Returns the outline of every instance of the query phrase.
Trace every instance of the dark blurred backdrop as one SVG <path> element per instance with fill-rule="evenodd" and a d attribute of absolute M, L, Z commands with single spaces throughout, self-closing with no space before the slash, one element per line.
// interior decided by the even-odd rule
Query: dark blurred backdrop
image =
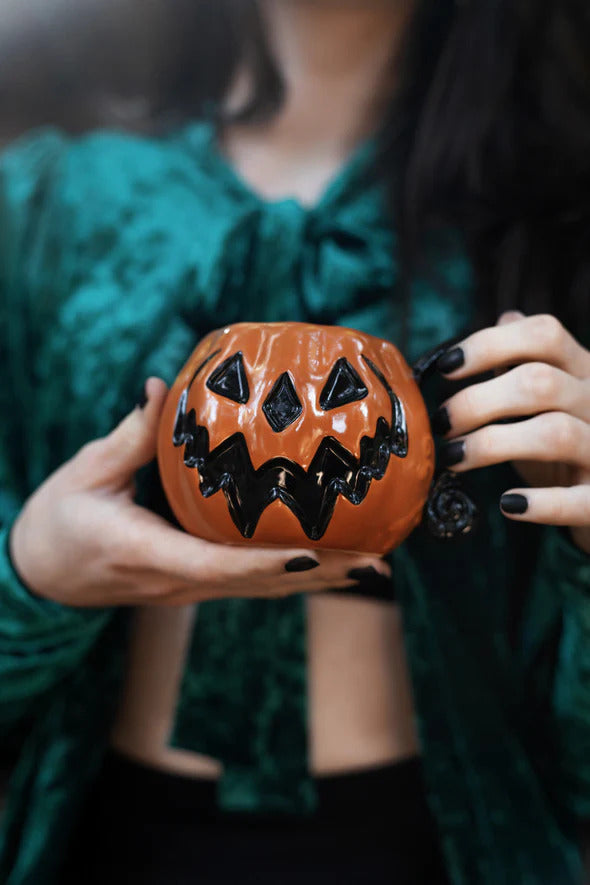
<path fill-rule="evenodd" d="M 150 130 L 155 124 L 152 108 L 163 91 L 168 91 L 171 81 L 177 82 L 182 61 L 191 51 L 193 17 L 197 8 L 203 9 L 198 0 L 0 0 L 0 147 L 29 129 L 48 124 L 56 125 L 74 133 L 101 126 L 112 126 L 140 131 Z M 0 743 L 0 812 L 2 808 L 4 787 L 27 731 L 26 722 L 19 731 Z"/>
<path fill-rule="evenodd" d="M 140 129 L 150 126 L 150 100 L 166 82 L 180 55 L 188 51 L 187 28 L 191 5 L 184 0 L 0 0 L 0 142 L 4 143 L 25 130 L 44 123 L 55 123 L 73 131 L 111 124 Z"/>

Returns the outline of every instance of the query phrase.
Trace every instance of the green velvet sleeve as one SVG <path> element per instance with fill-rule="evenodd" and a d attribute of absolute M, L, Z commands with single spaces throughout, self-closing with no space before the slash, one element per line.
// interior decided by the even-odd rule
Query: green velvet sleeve
<path fill-rule="evenodd" d="M 547 532 L 537 566 L 534 589 L 537 596 L 553 597 L 559 605 L 560 631 L 554 657 L 552 683 L 549 687 L 555 735 L 556 757 L 559 761 L 557 776 L 553 778 L 560 802 L 578 817 L 590 817 L 590 556 L 576 546 L 566 530 L 550 528 Z"/>
<path fill-rule="evenodd" d="M 67 151 L 67 138 L 55 130 L 48 128 L 24 136 L 0 154 L 0 503 L 0 736 L 33 710 L 40 698 L 77 666 L 108 619 L 110 611 L 103 609 L 75 609 L 38 597 L 23 584 L 12 565 L 8 551 L 8 537 L 11 525 L 25 500 L 40 482 L 35 461 L 40 444 L 35 434 L 35 412 L 39 381 L 34 372 L 34 353 L 43 331 L 31 317 L 43 317 L 43 307 L 39 281 L 51 273 L 59 286 L 56 270 L 37 258 L 39 242 L 52 225 L 55 211 L 52 199 L 58 181 L 60 164 Z"/>
<path fill-rule="evenodd" d="M 544 769 L 543 778 L 555 800 L 563 809 L 579 818 L 590 817 L 590 556 L 575 545 L 567 529 L 549 526 L 544 528 L 526 607 L 522 647 L 527 690 L 524 703 L 527 710 L 528 728 L 534 748 L 544 747 L 540 754 L 533 749 L 533 755 Z"/>

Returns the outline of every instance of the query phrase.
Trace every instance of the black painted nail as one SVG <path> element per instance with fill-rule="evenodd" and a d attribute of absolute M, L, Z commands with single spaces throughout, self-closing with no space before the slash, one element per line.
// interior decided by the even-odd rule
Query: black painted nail
<path fill-rule="evenodd" d="M 301 572 L 313 569 L 319 566 L 319 562 L 311 557 L 304 556 L 300 557 L 297 557 L 287 562 L 284 569 L 288 572 Z"/>
<path fill-rule="evenodd" d="M 465 361 L 464 351 L 460 347 L 456 347 L 444 353 L 438 360 L 436 366 L 438 372 L 449 373 L 457 369 L 463 365 Z"/>
<path fill-rule="evenodd" d="M 148 399 L 145 387 L 145 385 L 136 403 L 136 407 L 143 409 L 147 403 Z"/>
<path fill-rule="evenodd" d="M 449 467 L 459 463 L 464 459 L 465 451 L 465 442 L 462 440 L 450 442 L 441 447 L 439 455 L 439 465 L 442 467 Z"/>
<path fill-rule="evenodd" d="M 513 514 L 522 514 L 526 512 L 528 508 L 528 500 L 524 495 L 518 494 L 502 494 L 500 501 L 500 506 L 506 513 Z"/>
<path fill-rule="evenodd" d="M 353 568 L 348 573 L 348 577 L 353 580 L 364 581 L 373 579 L 377 577 L 381 577 L 380 573 L 372 566 L 368 566 L 366 567 Z"/>
<path fill-rule="evenodd" d="M 442 405 L 433 415 L 431 419 L 431 426 L 434 433 L 442 436 L 449 432 L 451 428 L 450 420 L 447 408 Z"/>

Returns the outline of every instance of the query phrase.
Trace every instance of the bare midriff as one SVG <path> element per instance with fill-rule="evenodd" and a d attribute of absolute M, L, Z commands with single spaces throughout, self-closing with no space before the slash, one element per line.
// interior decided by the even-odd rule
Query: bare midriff
<path fill-rule="evenodd" d="M 409 677 L 403 642 L 400 609 L 396 606 L 369 599 L 324 594 L 308 598 L 309 757 L 311 774 L 320 776 L 378 766 L 412 756 L 419 752 Z M 146 607 L 136 609 L 131 637 L 126 677 L 111 737 L 111 746 L 135 760 L 162 770 L 197 777 L 218 778 L 223 766 L 215 759 L 169 746 L 183 670 L 198 606 L 191 605 L 176 608 Z"/>

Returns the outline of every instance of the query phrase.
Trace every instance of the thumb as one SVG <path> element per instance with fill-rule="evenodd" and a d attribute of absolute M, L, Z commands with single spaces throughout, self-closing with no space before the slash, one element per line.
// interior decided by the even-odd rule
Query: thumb
<path fill-rule="evenodd" d="M 102 482 L 113 482 L 125 484 L 132 478 L 136 471 L 154 458 L 157 450 L 157 438 L 160 416 L 162 412 L 168 389 L 164 381 L 156 377 L 149 377 L 145 384 L 145 404 L 137 405 L 109 434 L 96 442 L 99 448 L 100 478 Z"/>

